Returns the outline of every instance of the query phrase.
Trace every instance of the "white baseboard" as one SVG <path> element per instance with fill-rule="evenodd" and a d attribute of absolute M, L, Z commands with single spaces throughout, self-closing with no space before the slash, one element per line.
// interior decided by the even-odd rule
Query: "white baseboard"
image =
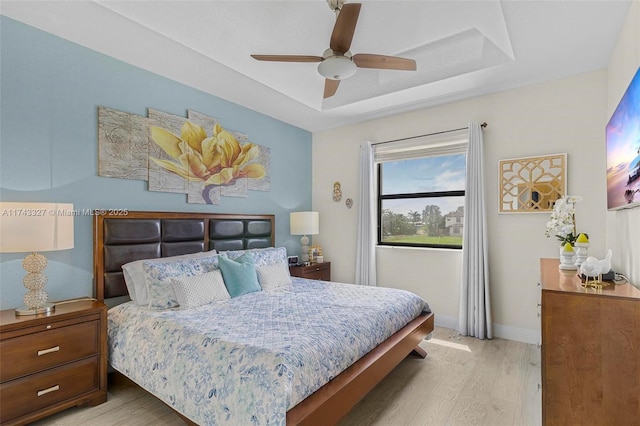
<path fill-rule="evenodd" d="M 539 330 L 526 329 L 513 327 L 493 323 L 493 335 L 500 338 L 522 342 L 530 344 L 537 344 L 541 342 L 541 331 Z"/>
<path fill-rule="evenodd" d="M 438 315 L 436 312 L 434 322 L 436 326 L 453 329 L 454 330 L 456 330 L 458 326 L 458 319 L 457 317 L 453 317 L 442 315 Z"/>
<path fill-rule="evenodd" d="M 541 342 L 541 334 L 540 330 L 535 330 L 513 327 L 493 323 L 493 336 L 499 338 L 517 341 L 530 344 L 536 344 Z M 437 326 L 456 330 L 458 326 L 458 318 L 444 315 L 438 315 L 436 312 L 435 319 L 435 325 Z"/>

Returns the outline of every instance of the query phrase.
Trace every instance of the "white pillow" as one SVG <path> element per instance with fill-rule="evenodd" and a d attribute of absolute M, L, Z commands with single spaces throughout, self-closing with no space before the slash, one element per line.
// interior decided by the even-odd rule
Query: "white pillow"
<path fill-rule="evenodd" d="M 143 267 L 143 262 L 154 262 L 161 263 L 189 259 L 205 257 L 216 254 L 216 250 L 169 257 L 160 258 L 144 259 L 138 260 L 122 265 L 123 273 L 126 285 L 131 299 L 137 304 L 147 306 L 149 303 L 148 284 L 145 278 L 145 273 Z"/>
<path fill-rule="evenodd" d="M 283 287 L 290 286 L 292 283 L 290 276 L 289 269 L 287 265 L 283 263 L 275 263 L 275 264 L 256 266 L 256 270 L 259 283 L 263 290 L 268 291 Z"/>
<path fill-rule="evenodd" d="M 177 300 L 183 310 L 184 309 L 195 307 L 214 302 L 230 299 L 230 296 L 227 290 L 220 269 L 205 273 L 188 277 L 175 278 L 170 281 L 175 292 Z"/>

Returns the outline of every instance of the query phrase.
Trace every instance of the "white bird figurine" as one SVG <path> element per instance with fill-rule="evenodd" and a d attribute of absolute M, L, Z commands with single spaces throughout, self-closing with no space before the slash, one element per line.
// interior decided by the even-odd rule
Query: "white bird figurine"
<path fill-rule="evenodd" d="M 588 277 L 597 277 L 601 274 L 607 273 L 611 268 L 611 263 L 612 251 L 613 250 L 609 249 L 605 258 L 606 259 L 599 260 L 594 257 L 589 257 L 581 264 L 580 269 L 581 273 Z"/>

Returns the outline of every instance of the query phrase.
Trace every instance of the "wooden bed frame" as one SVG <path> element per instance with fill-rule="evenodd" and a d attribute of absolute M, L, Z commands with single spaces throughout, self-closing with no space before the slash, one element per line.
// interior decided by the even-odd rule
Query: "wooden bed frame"
<path fill-rule="evenodd" d="M 122 264 L 139 259 L 170 256 L 208 250 L 215 248 L 220 251 L 275 246 L 274 215 L 156 212 L 137 211 L 124 215 L 117 212 L 96 215 L 94 219 L 94 274 L 96 285 L 96 298 L 101 301 L 128 295 L 121 269 Z M 434 329 L 434 315 L 430 313 L 420 315 L 329 382 L 287 412 L 286 419 L 287 425 L 328 425 L 337 423 L 363 397 L 406 357 L 411 354 L 424 358 L 428 354 L 417 345 Z M 183 416 L 179 414 L 186 423 L 195 424 Z"/>

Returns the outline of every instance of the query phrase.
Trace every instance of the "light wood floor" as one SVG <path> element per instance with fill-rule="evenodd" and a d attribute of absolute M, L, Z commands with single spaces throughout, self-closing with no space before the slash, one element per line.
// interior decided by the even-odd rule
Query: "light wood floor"
<path fill-rule="evenodd" d="M 339 426 L 399 426 L 438 425 L 537 426 L 541 424 L 541 395 L 537 388 L 540 381 L 540 354 L 536 346 L 501 339 L 483 340 L 458 336 L 455 331 L 437 327 L 432 340 L 420 343 L 429 354 L 426 359 L 407 358 L 358 404 Z M 115 386 L 109 388 L 108 401 L 100 406 L 88 408 L 73 408 L 35 423 L 34 425 L 148 426 L 155 425 L 185 426 L 180 418 L 161 402 L 140 389 L 132 387 Z"/>

